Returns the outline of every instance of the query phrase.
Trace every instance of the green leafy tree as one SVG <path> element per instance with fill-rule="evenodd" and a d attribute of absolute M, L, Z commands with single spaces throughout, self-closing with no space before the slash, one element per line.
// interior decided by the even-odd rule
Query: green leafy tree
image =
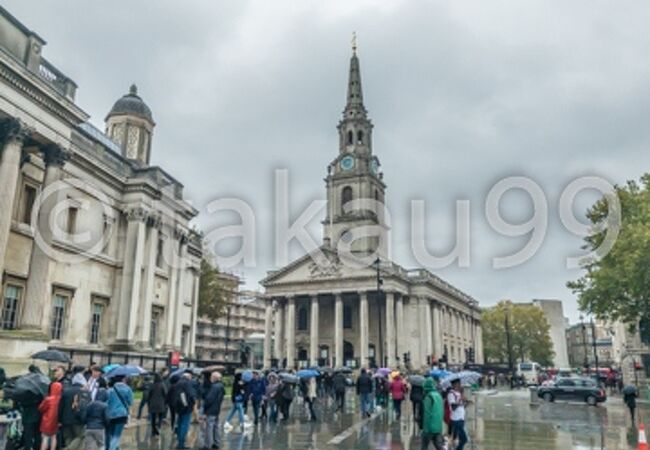
<path fill-rule="evenodd" d="M 519 361 L 534 361 L 544 366 L 552 366 L 554 354 L 552 342 L 550 336 L 550 326 L 541 308 L 531 304 L 514 304 L 509 301 L 501 301 L 496 306 L 484 309 L 482 316 L 482 321 L 484 352 L 486 360 L 491 363 L 507 364 L 508 360 L 508 351 L 506 331 L 506 314 L 508 317 L 513 364 Z"/>
<path fill-rule="evenodd" d="M 639 182 L 628 181 L 626 185 L 615 187 L 620 206 L 620 223 L 613 223 L 620 228 L 615 242 L 610 251 L 599 259 L 589 260 L 583 267 L 586 273 L 576 280 L 568 282 L 567 286 L 577 295 L 580 310 L 595 314 L 597 318 L 614 321 L 619 320 L 627 324 L 632 331 L 640 324 L 642 333 L 650 328 L 650 261 L 650 174 L 644 174 Z M 600 247 L 605 238 L 605 230 L 601 230 L 597 227 L 607 220 L 610 206 L 607 198 L 601 198 L 587 212 L 587 217 L 593 225 L 594 232 L 585 238 L 584 250 L 594 251 Z"/>
<path fill-rule="evenodd" d="M 217 266 L 212 263 L 205 254 L 201 262 L 201 270 L 199 286 L 199 299 L 198 312 L 199 316 L 205 317 L 211 320 L 215 320 L 222 316 L 225 312 L 227 299 L 226 291 L 222 285 L 222 281 L 220 277 L 220 272 Z"/>

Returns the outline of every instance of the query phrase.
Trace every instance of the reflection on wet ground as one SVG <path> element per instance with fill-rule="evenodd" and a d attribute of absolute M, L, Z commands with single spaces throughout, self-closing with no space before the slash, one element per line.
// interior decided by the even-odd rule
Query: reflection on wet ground
<path fill-rule="evenodd" d="M 592 407 L 576 403 L 556 403 L 531 406 L 527 392 L 500 392 L 493 395 L 479 394 L 474 397 L 476 401 L 468 409 L 467 427 L 471 440 L 466 449 L 523 450 L 530 449 L 559 450 L 576 449 L 623 450 L 636 449 L 637 434 L 620 399 L 612 397 L 604 406 Z M 357 400 L 350 390 L 344 413 L 334 413 L 331 399 L 321 401 L 317 408 L 319 422 L 310 423 L 304 406 L 297 401 L 293 406 L 293 419 L 286 424 L 262 425 L 245 433 L 238 432 L 238 428 L 222 436 L 222 449 L 322 449 L 326 448 L 349 449 L 376 449 L 407 450 L 420 448 L 420 439 L 408 405 L 404 404 L 404 413 L 400 422 L 394 419 L 392 412 L 378 412 L 370 419 L 362 420 L 358 414 Z M 164 428 L 162 436 L 151 440 L 149 427 L 143 422 L 132 423 L 125 432 L 121 450 L 168 450 L 176 448 L 169 427 Z M 202 445 L 197 434 L 198 426 L 193 424 L 188 442 L 197 449 Z M 640 405 L 641 416 L 650 419 L 650 408 L 646 405 Z"/>

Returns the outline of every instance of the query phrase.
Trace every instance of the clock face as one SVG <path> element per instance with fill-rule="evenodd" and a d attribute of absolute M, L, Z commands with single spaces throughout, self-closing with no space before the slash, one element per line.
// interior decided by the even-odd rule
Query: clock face
<path fill-rule="evenodd" d="M 355 161 L 354 157 L 348 155 L 348 156 L 343 157 L 340 161 L 340 168 L 345 171 L 353 169 L 355 165 Z"/>
<path fill-rule="evenodd" d="M 379 166 L 378 160 L 374 159 L 371 161 L 371 163 L 370 167 L 373 174 L 377 174 Z"/>

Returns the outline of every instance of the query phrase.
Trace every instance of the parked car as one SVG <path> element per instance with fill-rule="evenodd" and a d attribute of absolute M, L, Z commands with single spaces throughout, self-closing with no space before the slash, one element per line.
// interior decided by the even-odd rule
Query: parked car
<path fill-rule="evenodd" d="M 548 402 L 552 402 L 556 400 L 564 400 L 583 401 L 592 406 L 605 402 L 607 398 L 605 390 L 599 387 L 594 380 L 587 378 L 570 377 L 572 378 L 557 378 L 553 385 L 545 386 L 541 386 L 538 390 L 538 396 Z"/>

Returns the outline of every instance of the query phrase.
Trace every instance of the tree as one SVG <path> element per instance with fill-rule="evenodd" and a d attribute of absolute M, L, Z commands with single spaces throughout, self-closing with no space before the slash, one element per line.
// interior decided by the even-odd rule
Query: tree
<path fill-rule="evenodd" d="M 199 299 L 198 312 L 199 316 L 205 317 L 211 320 L 215 320 L 224 315 L 227 301 L 226 291 L 219 276 L 220 274 L 219 268 L 212 264 L 206 255 L 206 252 L 201 262 L 201 269 L 199 287 Z"/>
<path fill-rule="evenodd" d="M 644 329 L 650 321 L 650 174 L 646 174 L 641 177 L 640 182 L 630 181 L 624 186 L 616 186 L 615 190 L 620 206 L 620 223 L 613 223 L 620 228 L 617 239 L 609 252 L 600 258 L 587 261 L 583 266 L 586 273 L 575 281 L 568 282 L 567 286 L 578 295 L 579 308 L 583 311 L 594 314 L 597 318 L 612 321 L 620 320 L 633 330 L 639 326 Z M 605 238 L 605 230 L 598 229 L 599 225 L 607 221 L 610 206 L 607 198 L 601 198 L 587 212 L 587 217 L 593 226 L 594 231 L 584 239 L 584 249 L 594 251 L 600 247 Z"/>
<path fill-rule="evenodd" d="M 506 331 L 506 315 L 508 315 L 508 327 L 510 333 L 512 356 L 513 362 L 530 360 L 545 366 L 552 366 L 554 354 L 552 342 L 550 336 L 550 326 L 541 308 L 531 304 L 514 304 L 509 301 L 501 301 L 496 306 L 484 309 L 482 316 L 482 326 L 485 358 L 487 362 L 504 364 L 508 363 L 508 353 Z"/>

